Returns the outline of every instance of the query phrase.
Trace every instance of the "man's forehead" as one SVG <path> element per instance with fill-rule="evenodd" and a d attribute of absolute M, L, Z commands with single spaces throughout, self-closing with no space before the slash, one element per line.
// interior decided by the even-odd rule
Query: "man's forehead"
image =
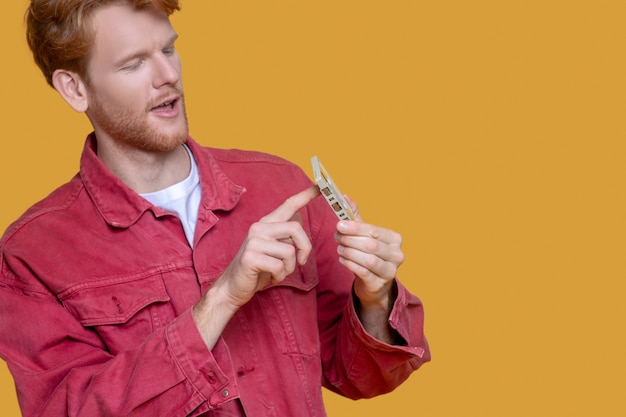
<path fill-rule="evenodd" d="M 170 38 L 175 35 L 175 31 L 170 22 L 168 16 L 151 7 L 136 9 L 124 3 L 116 3 L 102 7 L 93 15 L 93 22 L 96 36 L 95 39 L 96 43 L 100 43 L 111 42 L 119 47 L 123 45 L 132 45 L 138 42 L 151 38 L 157 38 L 161 37 Z"/>

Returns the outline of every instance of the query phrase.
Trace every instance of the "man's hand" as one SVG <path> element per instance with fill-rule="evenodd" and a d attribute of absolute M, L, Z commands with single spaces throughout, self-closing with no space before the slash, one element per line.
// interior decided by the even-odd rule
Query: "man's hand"
<path fill-rule="evenodd" d="M 319 195 L 319 189 L 314 186 L 290 197 L 282 205 L 250 227 L 246 238 L 237 254 L 222 276 L 216 281 L 202 298 L 194 307 L 194 317 L 200 331 L 210 350 L 214 346 L 227 323 L 237 310 L 251 299 L 255 293 L 270 284 L 280 282 L 295 270 L 297 264 L 305 264 L 313 247 L 301 224 L 301 218 L 298 211 Z"/>
<path fill-rule="evenodd" d="M 391 230 L 368 224 L 363 223 L 357 206 L 350 198 L 346 197 L 347 201 L 351 204 L 355 217 L 355 221 L 338 221 L 335 237 L 338 243 L 339 260 L 346 267 L 355 274 L 354 291 L 359 300 L 357 312 L 366 330 L 373 336 L 388 343 L 396 342 L 397 337 L 387 323 L 392 304 L 395 300 L 394 281 L 398 269 L 404 260 L 404 255 L 401 249 L 402 241 L 401 235 Z"/>
<path fill-rule="evenodd" d="M 225 272 L 222 278 L 225 282 L 229 299 L 233 306 L 238 308 L 244 304 L 259 290 L 272 283 L 280 282 L 295 270 L 297 264 L 304 265 L 309 257 L 312 246 L 301 224 L 301 218 L 298 211 L 319 195 L 318 187 L 311 187 L 286 200 L 281 206 L 250 227 L 248 234 L 238 253 Z"/>

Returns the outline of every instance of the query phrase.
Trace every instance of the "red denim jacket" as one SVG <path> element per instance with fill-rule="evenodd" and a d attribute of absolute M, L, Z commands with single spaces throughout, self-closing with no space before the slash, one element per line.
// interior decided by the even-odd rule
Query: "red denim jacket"
<path fill-rule="evenodd" d="M 419 300 L 398 283 L 398 295 L 389 321 L 406 342 L 406 346 L 391 346 L 373 339 L 364 331 L 356 315 L 351 294 L 353 275 L 338 263 L 334 234 L 336 218 L 320 197 L 302 210 L 304 227 L 315 249 L 310 259 L 283 282 L 260 292 L 232 318 L 213 351 L 209 351 L 200 336 L 190 309 L 221 274 L 236 254 L 251 224 L 279 206 L 286 198 L 312 184 L 298 167 L 279 158 L 255 152 L 203 148 L 189 138 L 188 143 L 200 170 L 202 195 L 192 250 L 177 217 L 148 203 L 107 170 L 95 154 L 95 137 L 90 136 L 83 152 L 79 174 L 29 210 L 6 230 L 0 244 L 0 355 L 12 370 L 23 416 L 179 416 L 218 415 L 219 410 L 235 405 L 249 416 L 325 416 L 320 385 L 352 398 L 368 397 L 391 391 L 430 358 L 423 330 L 423 309 Z"/>

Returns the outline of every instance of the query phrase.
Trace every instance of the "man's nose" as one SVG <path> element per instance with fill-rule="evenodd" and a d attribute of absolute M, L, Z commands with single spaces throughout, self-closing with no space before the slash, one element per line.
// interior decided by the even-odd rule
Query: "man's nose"
<path fill-rule="evenodd" d="M 180 78 L 180 66 L 175 64 L 176 62 L 174 58 L 161 54 L 156 59 L 154 79 L 154 87 L 158 88 L 164 85 L 172 85 L 177 83 Z"/>

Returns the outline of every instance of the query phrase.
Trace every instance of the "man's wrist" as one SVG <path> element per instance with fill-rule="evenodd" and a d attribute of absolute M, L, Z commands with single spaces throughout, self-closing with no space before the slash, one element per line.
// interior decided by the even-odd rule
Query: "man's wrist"
<path fill-rule="evenodd" d="M 204 341 L 209 349 L 213 348 L 217 342 L 227 324 L 234 315 L 238 308 L 228 301 L 218 280 L 193 307 L 193 314 L 194 320 Z"/>

